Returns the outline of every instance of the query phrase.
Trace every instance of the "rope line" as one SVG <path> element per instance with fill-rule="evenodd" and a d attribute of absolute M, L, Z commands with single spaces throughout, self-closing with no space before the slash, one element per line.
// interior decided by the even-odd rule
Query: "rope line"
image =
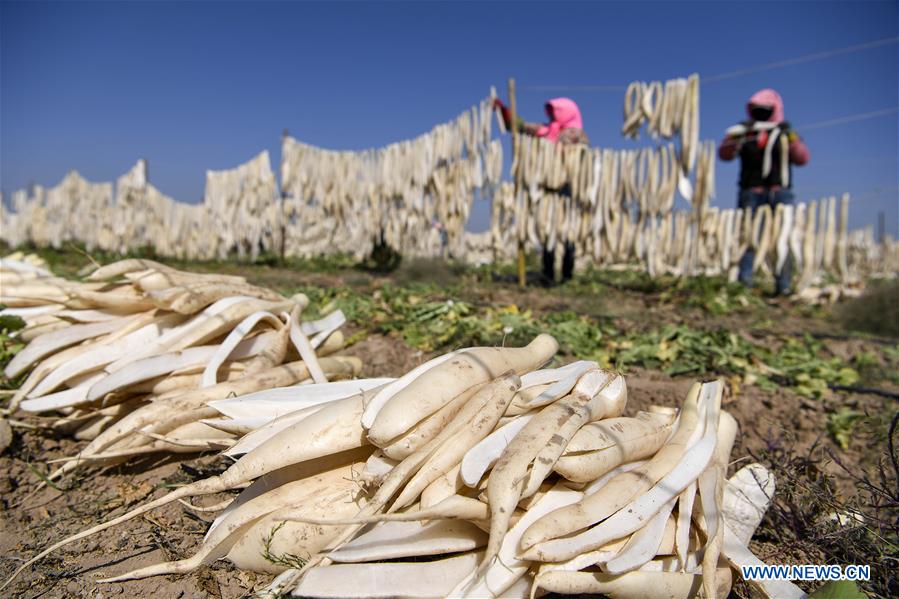
<path fill-rule="evenodd" d="M 899 112 L 899 106 L 892 107 L 868 112 L 855 114 L 810 124 L 797 126 L 798 130 L 806 131 L 821 128 L 869 119 L 896 113 Z"/>
<path fill-rule="evenodd" d="M 899 36 L 894 36 L 851 46 L 833 49 L 793 58 L 740 69 L 726 73 L 701 78 L 701 84 L 721 81 L 748 74 L 830 58 L 841 55 L 853 53 L 873 48 L 899 43 Z M 518 89 L 529 91 L 548 91 L 621 92 L 626 91 L 627 85 L 582 85 L 576 86 L 554 85 L 538 85 L 536 86 L 522 86 Z"/>
<path fill-rule="evenodd" d="M 704 78 L 704 82 L 715 82 L 757 72 L 820 60 L 840 55 L 847 54 L 882 46 L 899 43 L 899 35 L 852 46 L 824 51 L 795 58 L 783 60 L 738 70 L 723 74 Z"/>

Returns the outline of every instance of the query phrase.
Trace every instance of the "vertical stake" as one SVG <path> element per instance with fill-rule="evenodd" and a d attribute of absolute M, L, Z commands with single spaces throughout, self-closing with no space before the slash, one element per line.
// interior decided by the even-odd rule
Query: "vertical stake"
<path fill-rule="evenodd" d="M 511 126 L 513 163 L 517 164 L 518 141 L 517 120 L 517 104 L 515 90 L 515 78 L 509 78 L 508 83 L 509 105 Z M 519 240 L 517 249 L 518 265 L 518 276 L 519 288 L 526 288 L 526 267 L 525 246 L 523 240 Z M 518 180 L 517 173 L 513 171 L 514 193 L 516 198 L 518 194 Z"/>

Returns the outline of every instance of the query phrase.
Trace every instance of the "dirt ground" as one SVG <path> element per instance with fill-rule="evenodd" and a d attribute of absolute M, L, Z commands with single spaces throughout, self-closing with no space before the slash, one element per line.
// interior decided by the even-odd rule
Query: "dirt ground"
<path fill-rule="evenodd" d="M 102 472 L 90 471 L 60 482 L 58 488 L 45 487 L 35 492 L 41 482 L 35 471 L 46 472 L 50 460 L 75 454 L 82 443 L 36 430 L 16 427 L 13 443 L 0 458 L 0 578 L 4 579 L 23 561 L 51 543 L 123 512 L 140 502 L 163 494 L 173 485 L 189 482 L 224 469 L 230 462 L 213 454 L 152 458 Z M 109 584 L 97 583 L 98 579 L 162 561 L 189 557 L 199 544 L 214 514 L 196 513 L 177 503 L 67 546 L 21 574 L 17 581 L 0 595 L 11 597 L 81 597 L 244 598 L 268 583 L 271 577 L 238 571 L 222 560 L 188 574 Z M 799 455 L 822 448 L 836 452 L 843 464 L 860 469 L 874 464 L 883 448 L 863 433 L 854 437 L 845 451 L 827 435 L 827 413 L 842 405 L 871 414 L 888 414 L 895 410 L 895 400 L 868 394 L 831 393 L 821 400 L 807 400 L 786 389 L 768 393 L 756 386 L 731 387 L 723 406 L 736 417 L 741 429 L 732 456 L 731 471 L 783 444 Z M 614 318 L 618 326 L 640 327 L 678 321 L 742 329 L 751 323 L 734 316 L 713 317 L 658 302 L 656 298 L 615 291 L 593 298 L 532 290 L 523 293 L 510 285 L 497 285 L 478 292 L 481 301 L 514 303 L 542 310 L 573 309 Z M 398 376 L 430 357 L 396 338 L 373 333 L 344 352 L 363 359 L 363 376 Z M 655 370 L 633 369 L 628 372 L 628 415 L 652 405 L 679 406 L 694 377 L 671 377 Z M 254 282 L 284 289 L 308 284 L 378 287 L 385 279 L 355 272 L 323 275 L 262 268 L 252 270 Z M 835 332 L 835 325 L 825 316 L 808 318 L 774 305 L 766 317 L 776 319 L 781 330 Z M 852 496 L 858 484 L 836 462 L 824 460 L 821 467 L 835 480 L 837 496 Z M 825 341 L 830 353 L 850 355 L 871 349 L 873 341 L 851 337 Z M 761 558 L 790 562 L 790 549 L 765 540 L 769 535 L 751 545 Z M 198 504 L 211 505 L 225 498 L 225 494 L 198 499 Z"/>

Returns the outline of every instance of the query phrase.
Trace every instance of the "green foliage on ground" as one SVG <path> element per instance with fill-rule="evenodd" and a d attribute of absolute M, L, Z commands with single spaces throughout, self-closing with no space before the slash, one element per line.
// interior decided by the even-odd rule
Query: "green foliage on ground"
<path fill-rule="evenodd" d="M 723 315 L 738 312 L 749 312 L 763 307 L 764 303 L 744 286 L 738 283 L 732 283 L 721 277 L 710 277 L 701 276 L 681 278 L 661 293 L 661 300 L 666 301 L 677 301 L 686 307 L 697 308 L 714 315 Z"/>
<path fill-rule="evenodd" d="M 861 412 L 846 407 L 842 407 L 836 412 L 828 414 L 827 423 L 827 431 L 842 449 L 848 449 L 851 440 L 854 427 L 865 415 Z"/>
<path fill-rule="evenodd" d="M 770 390 L 781 384 L 806 397 L 821 397 L 831 384 L 852 385 L 859 379 L 853 366 L 837 357 L 827 356 L 820 342 L 809 336 L 799 337 L 769 335 L 761 340 L 729 330 L 694 328 L 685 324 L 671 324 L 645 329 L 619 330 L 612 322 L 564 310 L 539 314 L 512 304 L 480 304 L 457 299 L 461 292 L 426 284 L 410 284 L 402 286 L 386 285 L 369 295 L 346 287 L 327 290 L 317 287 L 302 288 L 321 312 L 340 307 L 349 319 L 371 332 L 397 336 L 410 346 L 429 352 L 476 345 L 518 345 L 526 343 L 538 333 L 547 332 L 557 338 L 564 353 L 625 371 L 634 367 L 660 370 L 670 375 L 721 375 L 738 377 L 745 384 L 758 384 Z"/>
<path fill-rule="evenodd" d="M 806 397 L 821 397 L 830 385 L 855 385 L 860 374 L 898 383 L 899 348 L 886 348 L 883 354 L 858 356 L 850 363 L 827 353 L 818 341 L 809 336 L 799 337 L 780 334 L 777 322 L 769 320 L 766 328 L 756 327 L 758 335 L 746 335 L 713 319 L 737 313 L 763 321 L 769 314 L 758 295 L 721 277 L 650 277 L 643 271 L 627 269 L 615 270 L 588 269 L 572 281 L 549 292 L 566 304 L 597 303 L 611 290 L 644 297 L 652 304 L 709 315 L 703 320 L 657 325 L 615 323 L 594 308 L 592 316 L 565 309 L 532 308 L 494 299 L 487 290 L 497 288 L 490 280 L 496 275 L 514 273 L 514 265 L 500 265 L 499 270 L 409 260 L 387 283 L 370 292 L 372 280 L 364 285 L 328 287 L 318 284 L 282 291 L 289 293 L 299 290 L 310 296 L 313 315 L 340 306 L 350 320 L 367 331 L 396 336 L 408 345 L 429 352 L 475 345 L 523 345 L 541 331 L 556 336 L 565 355 L 598 361 L 603 366 L 625 370 L 636 367 L 660 370 L 670 375 L 727 376 L 744 384 L 757 384 L 769 390 L 783 385 Z M 288 261 L 278 266 L 293 271 L 324 273 L 358 272 L 361 266 L 349 256 L 330 256 L 324 258 Z M 71 274 L 90 262 L 88 256 L 80 249 L 38 250 L 50 268 Z M 203 262 L 201 271 L 234 270 L 233 262 Z M 197 269 L 198 263 L 165 260 L 177 268 Z M 262 256 L 259 269 L 278 262 L 275 256 Z M 94 254 L 93 258 L 104 263 L 121 257 Z M 532 267 L 537 263 L 537 255 L 527 256 Z"/>
<path fill-rule="evenodd" d="M 810 595 L 810 599 L 866 599 L 866 595 L 860 591 L 856 582 L 845 580 L 827 582 Z"/>

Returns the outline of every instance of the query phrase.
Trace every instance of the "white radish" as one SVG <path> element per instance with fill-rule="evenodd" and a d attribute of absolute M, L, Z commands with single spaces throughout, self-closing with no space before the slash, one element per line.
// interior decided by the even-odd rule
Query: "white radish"
<path fill-rule="evenodd" d="M 611 574 L 621 574 L 638 568 L 652 559 L 658 553 L 669 517 L 674 506 L 676 499 L 671 499 L 641 528 L 632 534 L 629 541 L 616 556 L 605 564 L 605 571 Z"/>
<path fill-rule="evenodd" d="M 466 390 L 480 383 L 485 383 L 510 370 L 518 374 L 533 370 L 546 362 L 557 352 L 558 344 L 550 335 L 540 334 L 525 348 L 471 348 L 456 355 L 450 360 L 427 370 L 386 402 L 380 410 L 369 428 L 369 438 L 379 446 L 399 436 Z"/>
<path fill-rule="evenodd" d="M 722 506 L 725 521 L 730 529 L 741 543 L 748 544 L 761 521 L 771 502 L 775 491 L 775 479 L 772 473 L 760 464 L 754 463 L 743 467 L 727 480 L 724 491 Z"/>
<path fill-rule="evenodd" d="M 285 325 L 273 314 L 266 311 L 258 311 L 248 316 L 231 331 L 208 361 L 207 367 L 203 370 L 201 387 L 208 387 L 217 383 L 216 376 L 218 369 L 242 340 L 260 321 L 264 320 L 273 325 L 276 330 Z"/>
<path fill-rule="evenodd" d="M 431 483 L 422 491 L 419 504 L 421 509 L 427 509 L 458 493 L 465 485 L 461 478 L 460 474 L 461 464 L 457 464 L 443 475 Z"/>
<path fill-rule="evenodd" d="M 386 457 L 380 450 L 376 450 L 366 462 L 362 475 L 368 478 L 379 480 L 389 473 L 392 468 L 397 465 L 398 461 Z"/>
<path fill-rule="evenodd" d="M 503 597 L 506 590 L 527 572 L 529 563 L 517 558 L 518 541 L 525 530 L 541 516 L 560 507 L 573 503 L 582 497 L 582 493 L 568 489 L 561 485 L 556 485 L 534 505 L 528 509 L 524 516 L 506 534 L 496 558 L 481 576 L 473 576 L 456 587 L 451 596 L 486 597 Z"/>
<path fill-rule="evenodd" d="M 587 373 L 588 393 L 576 392 L 542 409 L 511 441 L 495 465 L 488 480 L 487 492 L 491 511 L 491 533 L 486 554 L 488 561 L 493 559 L 499 550 L 502 539 L 507 532 L 512 511 L 528 487 L 532 494 L 543 480 L 539 475 L 529 479 L 529 467 L 537 456 L 551 448 L 546 458 L 550 469 L 576 430 L 571 430 L 568 439 L 557 435 L 558 428 L 576 415 L 579 408 L 595 400 L 591 392 L 608 384 L 612 376 L 602 371 L 592 371 L 603 373 L 594 377 Z M 600 394 L 598 405 L 609 407 Z M 581 412 L 583 420 L 592 410 L 588 409 Z M 623 409 L 623 403 L 618 403 L 617 410 Z M 549 472 L 541 467 L 540 472 Z"/>
<path fill-rule="evenodd" d="M 482 389 L 484 385 L 477 385 L 462 393 L 401 436 L 381 448 L 384 454 L 393 459 L 401 460 L 411 455 L 421 448 L 438 435 L 472 397 Z"/>
<path fill-rule="evenodd" d="M 319 384 L 329 382 L 320 364 L 313 348 L 308 338 L 302 331 L 298 323 L 299 315 L 299 307 L 297 307 L 289 314 L 282 314 L 286 319 L 289 330 L 290 339 L 302 359 L 308 366 L 310 373 L 314 382 Z"/>
<path fill-rule="evenodd" d="M 648 458 L 655 454 L 670 435 L 673 425 L 673 417 L 662 415 L 655 415 L 643 412 L 635 418 L 622 417 L 605 419 L 587 424 L 578 431 L 567 445 L 565 451 L 554 466 L 554 470 L 569 480 L 577 482 L 587 482 L 595 479 L 624 462 Z"/>
<path fill-rule="evenodd" d="M 225 416 L 232 418 L 255 417 L 270 421 L 291 412 L 343 398 L 379 387 L 395 380 L 388 378 L 373 378 L 315 384 L 282 387 L 260 391 L 237 397 L 207 402 Z"/>
<path fill-rule="evenodd" d="M 676 522 L 675 545 L 677 557 L 682 562 L 686 560 L 690 535 L 693 512 L 693 506 L 697 488 L 696 483 L 691 483 L 680 495 L 678 499 L 678 512 Z"/>
<path fill-rule="evenodd" d="M 364 532 L 339 549 L 328 554 L 331 561 L 344 563 L 378 561 L 409 557 L 447 554 L 468 551 L 481 547 L 486 543 L 487 535 L 477 527 L 465 521 L 453 520 L 435 520 L 422 524 L 415 522 L 384 522 L 376 524 L 371 530 Z"/>
<path fill-rule="evenodd" d="M 597 548 L 613 540 L 632 533 L 643 526 L 644 522 L 653 516 L 697 478 L 709 464 L 713 456 L 717 440 L 717 423 L 720 412 L 721 382 L 704 383 L 700 392 L 700 401 L 707 404 L 705 430 L 700 440 L 684 452 L 673 468 L 649 490 L 589 530 L 573 536 L 545 542 L 525 552 L 527 557 L 541 561 L 563 561 L 585 551 Z M 523 539 L 522 546 L 529 547 L 527 540 Z M 598 493 L 590 498 L 597 498 Z"/>
<path fill-rule="evenodd" d="M 95 373 L 77 386 L 40 397 L 23 401 L 20 406 L 23 410 L 31 412 L 41 412 L 79 405 L 87 401 L 87 395 L 93 383 L 100 381 L 104 377 L 103 373 Z"/>
<path fill-rule="evenodd" d="M 480 557 L 479 553 L 466 553 L 459 556 L 430 562 L 405 563 L 401 562 L 352 564 L 335 564 L 310 570 L 293 591 L 296 596 L 346 599 L 359 598 L 370 599 L 399 597 L 429 599 L 446 596 L 458 582 L 474 569 Z"/>
<path fill-rule="evenodd" d="M 355 464 L 351 463 L 333 470 L 285 484 L 236 507 L 225 516 L 221 524 L 207 535 L 199 549 L 190 558 L 158 564 L 136 570 L 105 580 L 111 582 L 139 578 L 156 575 L 187 572 L 225 556 L 238 541 L 245 530 L 259 519 L 272 512 L 284 508 L 296 510 L 307 501 L 317 499 L 323 496 L 329 505 L 333 504 L 338 496 L 347 501 L 344 496 L 353 494 L 356 490 L 356 483 L 352 479 Z"/>
<path fill-rule="evenodd" d="M 724 516 L 720 507 L 723 502 L 725 479 L 729 458 L 735 439 L 738 423 L 728 414 L 722 411 L 718 425 L 716 446 L 712 462 L 707 470 L 699 476 L 698 486 L 703 512 L 707 542 L 702 558 L 703 584 L 704 593 L 708 595 L 714 592 L 717 584 L 715 579 L 723 537 Z"/>
<path fill-rule="evenodd" d="M 18 376 L 38 360 L 52 353 L 85 340 L 95 338 L 112 332 L 125 326 L 137 317 L 128 316 L 107 321 L 71 326 L 60 332 L 39 337 L 30 343 L 9 362 L 4 370 L 6 378 L 14 378 Z"/>
<path fill-rule="evenodd" d="M 603 488 L 577 504 L 548 515 L 534 524 L 522 537 L 522 548 L 528 548 L 542 542 L 580 530 L 605 519 L 647 491 L 679 462 L 698 424 L 698 411 L 697 400 L 702 385 L 694 384 L 685 401 L 677 422 L 677 427 L 671 439 L 645 464 L 635 470 L 621 473 L 606 484 Z M 561 561 L 568 558 L 553 559 L 549 556 L 543 561 Z M 490 480 L 495 477 L 495 468 Z"/>
<path fill-rule="evenodd" d="M 79 375 L 101 368 L 125 355 L 130 353 L 161 336 L 166 329 L 179 323 L 184 318 L 179 315 L 166 315 L 114 341 L 106 343 L 98 342 L 71 359 L 61 364 L 40 381 L 27 396 L 31 398 L 42 396 L 53 390 L 61 384 Z"/>
<path fill-rule="evenodd" d="M 312 389 L 312 396 L 308 401 L 308 406 L 295 411 L 286 409 L 284 414 L 275 418 L 266 424 L 245 435 L 236 445 L 226 451 L 224 455 L 233 456 L 247 454 L 285 430 L 295 426 L 321 411 L 326 405 L 351 398 L 346 387 L 335 388 L 331 393 L 330 386 L 343 384 L 345 383 L 329 383 L 325 385 L 313 385 L 297 387 L 297 395 L 302 394 L 305 388 Z M 368 398 L 381 387 L 377 386 L 361 392 L 361 399 L 363 407 Z M 348 386 L 357 381 L 346 381 Z"/>
<path fill-rule="evenodd" d="M 204 364 L 215 354 L 218 346 L 199 346 L 137 360 L 120 369 L 108 374 L 91 386 L 84 401 L 93 401 L 119 389 L 160 376 L 180 370 Z"/>
<path fill-rule="evenodd" d="M 534 582 L 534 588 L 540 588 L 551 592 L 565 594 L 602 594 L 614 599 L 630 599 L 637 597 L 644 599 L 691 599 L 696 596 L 697 590 L 701 585 L 701 575 L 673 572 L 649 572 L 637 571 L 619 575 L 595 572 L 550 571 L 537 577 Z M 715 594 L 723 598 L 729 589 L 729 584 L 721 595 Z M 722 582 L 729 571 L 723 568 Z"/>
<path fill-rule="evenodd" d="M 731 566 L 738 570 L 742 567 L 751 566 L 764 567 L 766 564 L 757 558 L 734 534 L 725 524 L 723 536 L 722 554 Z M 763 591 L 767 597 L 779 599 L 801 599 L 808 597 L 806 593 L 793 583 L 785 580 L 754 580 L 748 582 Z"/>
<path fill-rule="evenodd" d="M 373 397 L 366 407 L 362 420 L 363 426 L 370 428 L 380 410 L 392 397 L 405 388 L 419 376 L 428 370 L 452 358 L 460 352 L 454 351 L 440 356 L 418 366 L 401 377 L 383 389 Z"/>
<path fill-rule="evenodd" d="M 494 465 L 510 442 L 536 414 L 524 414 L 519 416 L 502 426 L 486 437 L 473 447 L 467 451 L 461 463 L 461 476 L 467 486 L 475 487 L 481 479 L 486 471 Z"/>
<path fill-rule="evenodd" d="M 471 401 L 478 401 L 481 394 L 485 397 L 475 419 L 465 425 L 455 434 L 449 437 L 434 455 L 424 462 L 417 472 L 406 484 L 390 511 L 407 506 L 431 483 L 461 461 L 468 449 L 488 434 L 505 411 L 513 396 L 520 386 L 520 380 L 517 375 L 511 374 L 500 377 L 483 388 Z"/>
<path fill-rule="evenodd" d="M 587 422 L 610 416 L 620 415 L 623 411 L 627 400 L 626 385 L 623 377 L 607 371 L 591 370 L 582 375 L 572 391 L 572 395 L 581 395 L 591 399 L 585 403 L 576 407 L 574 412 L 558 429 L 556 435 L 550 438 L 549 443 L 538 452 L 528 476 L 528 480 L 522 494 L 525 498 L 533 494 L 550 472 L 576 432 Z"/>
<path fill-rule="evenodd" d="M 547 405 L 569 393 L 578 381 L 586 372 L 598 369 L 598 363 L 590 361 L 579 361 L 556 369 L 548 369 L 528 374 L 544 373 L 539 377 L 533 376 L 528 379 L 528 387 L 544 384 L 548 382 L 552 384 L 538 395 L 526 402 L 522 402 L 521 407 L 529 410 Z M 522 388 L 524 388 L 526 378 L 522 378 Z"/>

